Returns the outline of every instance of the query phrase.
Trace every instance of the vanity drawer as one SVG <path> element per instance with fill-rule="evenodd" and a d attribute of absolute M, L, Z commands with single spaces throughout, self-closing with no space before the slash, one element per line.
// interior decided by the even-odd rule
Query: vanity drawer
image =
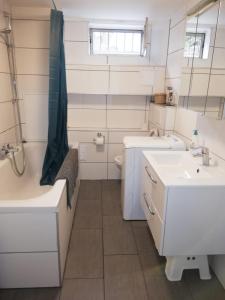
<path fill-rule="evenodd" d="M 157 249 L 160 255 L 162 253 L 163 237 L 163 223 L 159 215 L 158 214 L 156 209 L 153 203 L 149 197 L 146 193 L 143 193 L 141 200 L 141 204 L 143 209 L 151 232 L 154 239 L 155 244 Z"/>
<path fill-rule="evenodd" d="M 143 177 L 144 191 L 151 199 L 161 219 L 164 219 L 164 212 L 165 200 L 164 202 L 165 196 L 165 189 L 163 185 L 154 171 L 148 162 L 145 161 L 144 164 L 144 170 L 143 168 L 144 175 Z"/>

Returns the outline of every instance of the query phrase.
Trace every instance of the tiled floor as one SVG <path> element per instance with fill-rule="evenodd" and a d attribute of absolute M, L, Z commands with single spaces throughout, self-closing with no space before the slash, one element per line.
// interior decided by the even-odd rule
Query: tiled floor
<path fill-rule="evenodd" d="M 79 198 L 75 217 L 64 280 L 62 289 L 55 288 L 43 289 L 5 290 L 0 291 L 0 300 L 105 300 L 225 300 L 225 292 L 215 276 L 209 281 L 201 281 L 195 271 L 184 272 L 183 281 L 171 283 L 165 279 L 164 271 L 165 259 L 157 255 L 152 238 L 145 222 L 126 222 L 122 220 L 120 204 L 120 183 L 116 181 L 82 181 L 80 189 Z"/>

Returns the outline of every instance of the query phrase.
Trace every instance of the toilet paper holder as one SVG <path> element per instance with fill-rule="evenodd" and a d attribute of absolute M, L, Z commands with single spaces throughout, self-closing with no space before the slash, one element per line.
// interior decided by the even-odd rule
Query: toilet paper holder
<path fill-rule="evenodd" d="M 97 137 L 93 139 L 93 142 L 97 145 L 104 145 L 105 143 L 105 136 L 101 134 L 103 133 L 99 132 L 97 133 Z"/>

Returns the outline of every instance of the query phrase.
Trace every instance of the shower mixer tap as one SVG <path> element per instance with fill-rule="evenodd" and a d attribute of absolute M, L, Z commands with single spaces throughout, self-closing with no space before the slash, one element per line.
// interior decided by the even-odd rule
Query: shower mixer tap
<path fill-rule="evenodd" d="M 8 151 L 5 145 L 4 144 L 0 150 L 0 160 L 2 160 L 6 159 L 9 152 Z"/>
<path fill-rule="evenodd" d="M 3 160 L 8 157 L 9 154 L 18 152 L 19 150 L 18 148 L 12 145 L 8 144 L 7 145 L 3 145 L 1 149 L 0 150 L 0 160 Z"/>

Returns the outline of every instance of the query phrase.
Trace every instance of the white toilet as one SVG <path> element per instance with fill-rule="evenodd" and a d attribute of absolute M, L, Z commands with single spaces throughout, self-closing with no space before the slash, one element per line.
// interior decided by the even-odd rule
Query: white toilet
<path fill-rule="evenodd" d="M 114 158 L 115 163 L 121 172 L 122 169 L 123 161 L 123 156 L 121 155 L 119 155 Z"/>

